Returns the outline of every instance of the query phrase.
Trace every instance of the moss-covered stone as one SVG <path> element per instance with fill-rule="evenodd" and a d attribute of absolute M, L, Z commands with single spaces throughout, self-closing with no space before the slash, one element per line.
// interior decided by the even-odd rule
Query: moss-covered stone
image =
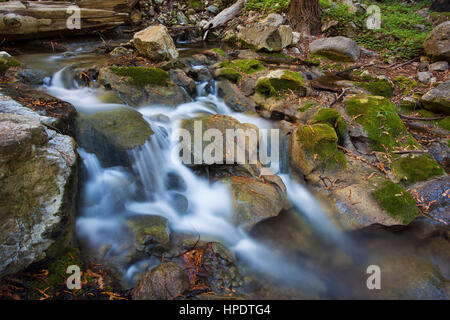
<path fill-rule="evenodd" d="M 319 105 L 320 104 L 316 101 L 312 100 L 303 100 L 300 105 L 300 108 L 298 108 L 298 111 L 302 112 L 306 112 L 306 111 Z"/>
<path fill-rule="evenodd" d="M 290 71 L 282 70 L 276 70 L 271 72 L 266 76 L 257 80 L 255 91 L 265 97 L 271 97 L 278 96 L 283 93 L 293 91 L 302 96 L 304 96 L 306 92 L 306 89 L 304 85 L 304 80 L 302 76 L 298 73 Z"/>
<path fill-rule="evenodd" d="M 220 55 L 220 56 L 224 57 L 228 56 L 226 54 L 222 49 L 218 48 L 213 48 L 212 51 Z"/>
<path fill-rule="evenodd" d="M 159 216 L 145 215 L 130 217 L 126 222 L 127 225 L 135 236 L 136 240 L 143 250 L 150 250 L 153 252 L 163 252 L 169 248 L 169 234 L 168 223 L 167 219 Z"/>
<path fill-rule="evenodd" d="M 13 58 L 6 59 L 2 58 L 0 58 L 0 74 L 3 74 L 8 69 L 12 67 L 22 67 L 22 64 L 17 60 Z"/>
<path fill-rule="evenodd" d="M 187 2 L 188 8 L 191 8 L 195 10 L 196 11 L 202 11 L 204 8 L 204 4 L 202 0 L 188 0 Z"/>
<path fill-rule="evenodd" d="M 391 215 L 391 216 L 405 224 L 407 224 L 413 220 L 417 215 L 421 213 L 416 204 L 416 202 L 412 196 L 401 186 L 396 184 L 389 180 L 385 180 L 382 184 L 373 194 L 373 196 L 379 205 Z"/>
<path fill-rule="evenodd" d="M 315 161 L 321 161 L 327 168 L 345 167 L 347 162 L 344 154 L 338 150 L 338 137 L 333 127 L 327 124 L 315 124 L 313 125 L 307 125 L 300 127 L 297 131 L 297 138 L 301 143 L 303 148 L 308 156 L 309 156 Z"/>
<path fill-rule="evenodd" d="M 134 85 L 141 86 L 151 85 L 168 86 L 170 79 L 168 72 L 158 68 L 134 67 L 110 67 L 110 70 L 115 74 L 121 77 L 127 77 L 129 82 Z"/>
<path fill-rule="evenodd" d="M 99 100 L 104 103 L 119 104 L 123 104 L 123 101 L 115 91 L 107 91 L 99 97 Z"/>
<path fill-rule="evenodd" d="M 317 111 L 312 117 L 310 123 L 312 124 L 323 123 L 328 124 L 333 127 L 337 134 L 340 143 L 342 143 L 347 129 L 347 127 L 340 114 L 337 110 L 329 108 L 322 108 Z"/>
<path fill-rule="evenodd" d="M 238 60 L 228 61 L 224 61 L 219 65 L 223 68 L 231 68 L 236 69 L 244 73 L 249 74 L 253 74 L 264 70 L 265 68 L 263 62 L 253 59 L 236 59 Z"/>
<path fill-rule="evenodd" d="M 368 82 L 356 82 L 356 85 L 370 92 L 371 94 L 384 97 L 389 98 L 392 96 L 393 92 L 393 87 L 389 80 L 385 79 L 374 79 Z"/>
<path fill-rule="evenodd" d="M 392 169 L 395 174 L 400 180 L 403 184 L 407 185 L 411 185 L 417 182 L 424 181 L 432 177 L 437 176 L 444 174 L 443 168 L 432 158 L 428 155 L 421 155 L 419 156 L 411 156 L 403 157 L 396 159 L 392 162 Z"/>
<path fill-rule="evenodd" d="M 347 114 L 354 118 L 356 122 L 362 125 L 368 135 L 372 149 L 376 151 L 388 152 L 397 147 L 409 149 L 419 145 L 411 136 L 400 118 L 397 114 L 395 105 L 387 99 L 380 96 L 358 95 L 349 99 L 346 103 L 346 110 Z"/>
<path fill-rule="evenodd" d="M 445 130 L 446 130 L 450 131 L 450 116 L 446 116 L 446 117 L 438 122 L 438 125 Z"/>
<path fill-rule="evenodd" d="M 218 79 L 225 79 L 235 83 L 239 82 L 242 78 L 242 74 L 235 69 L 231 68 L 221 68 L 216 71 L 216 75 Z"/>
<path fill-rule="evenodd" d="M 418 85 L 417 81 L 414 80 L 404 76 L 399 76 L 395 78 L 394 79 L 394 83 L 401 92 L 405 95 L 411 94 L 413 89 Z"/>

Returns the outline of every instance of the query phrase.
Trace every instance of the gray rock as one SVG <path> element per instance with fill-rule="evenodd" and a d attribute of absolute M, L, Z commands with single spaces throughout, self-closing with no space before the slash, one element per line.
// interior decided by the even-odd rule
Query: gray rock
<path fill-rule="evenodd" d="M 266 24 L 258 24 L 248 27 L 244 27 L 238 34 L 238 38 L 242 41 L 253 47 L 257 50 L 261 50 L 264 49 L 271 52 L 276 51 L 280 51 L 284 48 L 288 47 L 292 44 L 293 36 L 292 30 L 290 26 L 284 25 L 278 26 L 274 26 Z"/>
<path fill-rule="evenodd" d="M 445 81 L 447 82 L 442 83 L 435 88 L 432 89 L 428 92 L 422 97 L 421 101 L 425 109 L 438 113 L 442 113 L 450 115 L 450 81 Z"/>
<path fill-rule="evenodd" d="M 319 55 L 338 61 L 355 61 L 359 58 L 360 54 L 360 49 L 356 42 L 351 39 L 346 37 L 339 36 L 335 37 L 318 39 L 312 42 L 309 47 L 311 54 L 315 54 Z"/>
<path fill-rule="evenodd" d="M 66 246 L 71 244 L 74 223 L 77 167 L 77 155 L 75 151 L 75 144 L 72 138 L 47 129 L 40 122 L 39 117 L 7 114 L 0 113 L 0 183 L 2 187 L 0 191 L 0 277 L 6 274 L 18 272 L 33 263 L 55 255 Z"/>
<path fill-rule="evenodd" d="M 262 20 L 261 24 L 265 25 L 270 26 L 278 27 L 282 25 L 284 21 L 284 19 L 282 15 L 274 13 L 270 13 L 266 18 Z"/>
<path fill-rule="evenodd" d="M 438 61 L 440 62 L 436 62 L 430 65 L 429 68 L 430 71 L 446 71 L 448 69 L 449 65 L 447 61 Z"/>
<path fill-rule="evenodd" d="M 419 81 L 426 84 L 430 82 L 430 81 L 433 76 L 433 74 L 431 72 L 427 71 L 425 72 L 418 72 L 417 76 Z"/>
<path fill-rule="evenodd" d="M 179 69 L 173 69 L 175 70 L 170 70 L 169 73 L 171 80 L 176 84 L 184 88 L 188 93 L 192 95 L 196 92 L 196 85 L 195 81 L 191 78 L 187 76 L 187 75 L 183 70 Z"/>
<path fill-rule="evenodd" d="M 442 23 L 434 28 L 426 39 L 423 44 L 425 51 L 427 55 L 431 56 L 435 59 L 441 59 L 445 60 L 450 61 L 450 21 Z"/>
<path fill-rule="evenodd" d="M 217 83 L 218 96 L 224 100 L 226 104 L 236 112 L 255 111 L 255 104 L 253 100 L 242 93 L 236 85 L 226 80 L 222 80 Z"/>
<path fill-rule="evenodd" d="M 208 11 L 209 12 L 214 14 L 218 13 L 219 9 L 214 5 L 210 5 L 210 7 L 209 5 L 207 9 Z"/>

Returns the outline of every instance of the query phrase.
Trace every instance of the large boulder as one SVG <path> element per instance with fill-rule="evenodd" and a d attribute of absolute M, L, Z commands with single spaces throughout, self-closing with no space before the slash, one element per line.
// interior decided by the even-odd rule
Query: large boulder
<path fill-rule="evenodd" d="M 116 91 L 124 101 L 133 106 L 143 106 L 156 104 L 168 106 L 177 106 L 191 100 L 187 92 L 177 85 L 171 80 L 168 72 L 158 68 L 134 67 L 105 67 L 100 69 L 98 80 L 105 88 L 110 88 Z"/>
<path fill-rule="evenodd" d="M 135 300 L 169 300 L 182 294 L 189 289 L 190 284 L 188 276 L 184 270 L 176 264 L 172 262 L 169 262 L 158 265 L 145 274 L 143 278 L 138 283 L 132 292 L 132 298 Z"/>
<path fill-rule="evenodd" d="M 429 55 L 434 59 L 442 59 L 450 61 L 450 20 L 440 24 L 433 29 L 429 35 L 425 40 L 423 44 L 424 46 L 425 52 Z"/>
<path fill-rule="evenodd" d="M 90 153 L 95 153 L 102 165 L 106 167 L 120 165 L 130 165 L 129 150 L 141 146 L 149 139 L 153 132 L 148 122 L 143 119 L 142 115 L 134 109 L 122 107 L 122 108 L 98 112 L 91 115 L 82 115 L 77 120 L 76 132 L 77 140 L 80 146 Z"/>
<path fill-rule="evenodd" d="M 218 96 L 223 99 L 228 106 L 236 112 L 255 111 L 255 104 L 253 100 L 242 93 L 238 86 L 226 80 L 222 80 L 217 82 L 217 86 Z"/>
<path fill-rule="evenodd" d="M 341 36 L 325 38 L 318 39 L 312 42 L 309 47 L 310 53 L 316 55 L 322 56 L 328 58 L 332 60 L 341 61 L 356 61 L 360 56 L 360 49 L 357 43 L 353 40 L 349 38 Z"/>
<path fill-rule="evenodd" d="M 166 27 L 161 25 L 151 26 L 147 28 L 136 33 L 133 38 L 132 42 L 136 49 L 138 50 L 139 54 L 151 60 L 156 61 L 160 61 L 167 60 L 176 59 L 179 55 L 175 45 Z"/>
<path fill-rule="evenodd" d="M 450 80 L 443 83 L 432 89 L 428 92 L 422 97 L 421 101 L 425 109 L 438 113 L 442 113 L 450 115 Z"/>
<path fill-rule="evenodd" d="M 62 135 L 41 125 L 39 117 L 0 113 L 0 182 L 1 186 L 0 195 L 0 276 L 20 271 L 32 263 L 57 254 L 65 247 L 71 243 L 74 222 L 77 173 L 77 155 L 75 149 L 75 142 L 71 137 Z"/>
<path fill-rule="evenodd" d="M 280 51 L 285 48 L 291 45 L 293 40 L 293 32 L 290 26 L 286 25 L 278 25 L 264 20 L 262 23 L 243 28 L 238 34 L 238 38 L 240 41 L 257 50 L 266 50 L 272 52 Z"/>

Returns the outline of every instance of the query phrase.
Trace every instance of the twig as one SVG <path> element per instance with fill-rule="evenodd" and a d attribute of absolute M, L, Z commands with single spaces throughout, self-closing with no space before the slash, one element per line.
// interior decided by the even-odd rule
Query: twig
<path fill-rule="evenodd" d="M 445 118 L 445 116 L 429 117 L 414 117 L 408 116 L 398 113 L 399 117 L 407 120 L 414 120 L 425 121 L 429 121 L 440 120 Z"/>
<path fill-rule="evenodd" d="M 428 150 L 402 150 L 400 151 L 394 151 L 391 153 L 398 154 L 419 154 L 428 153 Z"/>

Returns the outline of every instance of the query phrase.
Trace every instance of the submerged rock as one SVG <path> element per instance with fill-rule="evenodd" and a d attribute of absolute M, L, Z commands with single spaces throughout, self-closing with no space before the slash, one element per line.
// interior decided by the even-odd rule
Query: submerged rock
<path fill-rule="evenodd" d="M 141 114 L 135 110 L 128 108 L 121 107 L 121 108 L 105 111 L 98 112 L 91 115 L 82 115 L 77 120 L 76 134 L 79 145 L 90 153 L 95 153 L 104 167 L 120 165 L 129 165 L 129 158 L 128 151 L 132 149 L 143 145 L 150 137 L 153 133 L 148 122 L 144 120 Z"/>
<path fill-rule="evenodd" d="M 421 101 L 425 109 L 438 113 L 443 113 L 450 116 L 450 80 L 443 83 L 432 89 L 428 92 L 422 97 Z"/>
<path fill-rule="evenodd" d="M 188 276 L 184 270 L 176 264 L 172 262 L 164 263 L 155 267 L 145 274 L 143 278 L 138 283 L 132 292 L 132 298 L 135 300 L 166 300 L 171 299 L 182 294 L 189 289 L 190 284 Z"/>
<path fill-rule="evenodd" d="M 134 67 L 105 67 L 100 69 L 99 76 L 99 83 L 106 87 L 115 90 L 120 96 L 124 100 L 131 105 L 136 106 L 143 106 L 156 104 L 170 106 L 175 106 L 191 100 L 187 92 L 177 85 L 171 80 L 168 72 L 158 68 Z"/>
<path fill-rule="evenodd" d="M 341 61 L 356 61 L 360 55 L 360 51 L 359 47 L 355 41 L 349 38 L 338 36 L 339 37 L 324 38 L 315 40 L 309 45 L 310 53 L 328 58 L 332 60 Z"/>
<path fill-rule="evenodd" d="M 38 117 L 15 115 L 0 113 L 0 180 L 2 187 L 0 191 L 0 275 L 17 272 L 25 268 L 32 263 L 54 255 L 71 243 L 75 213 L 74 200 L 76 194 L 77 160 L 74 141 L 71 137 L 62 135 L 46 128 L 41 124 Z"/>
<path fill-rule="evenodd" d="M 136 33 L 131 41 L 139 53 L 139 54 L 149 59 L 154 61 L 158 61 L 176 59 L 179 55 L 175 45 L 166 27 L 161 25 L 151 26 L 147 28 Z"/>
<path fill-rule="evenodd" d="M 138 245 L 138 250 L 149 254 L 156 253 L 161 253 L 169 249 L 169 242 L 170 244 L 168 223 L 167 219 L 159 216 L 147 215 L 140 215 L 138 216 L 134 216 L 127 219 L 126 223 L 134 235 Z"/>

